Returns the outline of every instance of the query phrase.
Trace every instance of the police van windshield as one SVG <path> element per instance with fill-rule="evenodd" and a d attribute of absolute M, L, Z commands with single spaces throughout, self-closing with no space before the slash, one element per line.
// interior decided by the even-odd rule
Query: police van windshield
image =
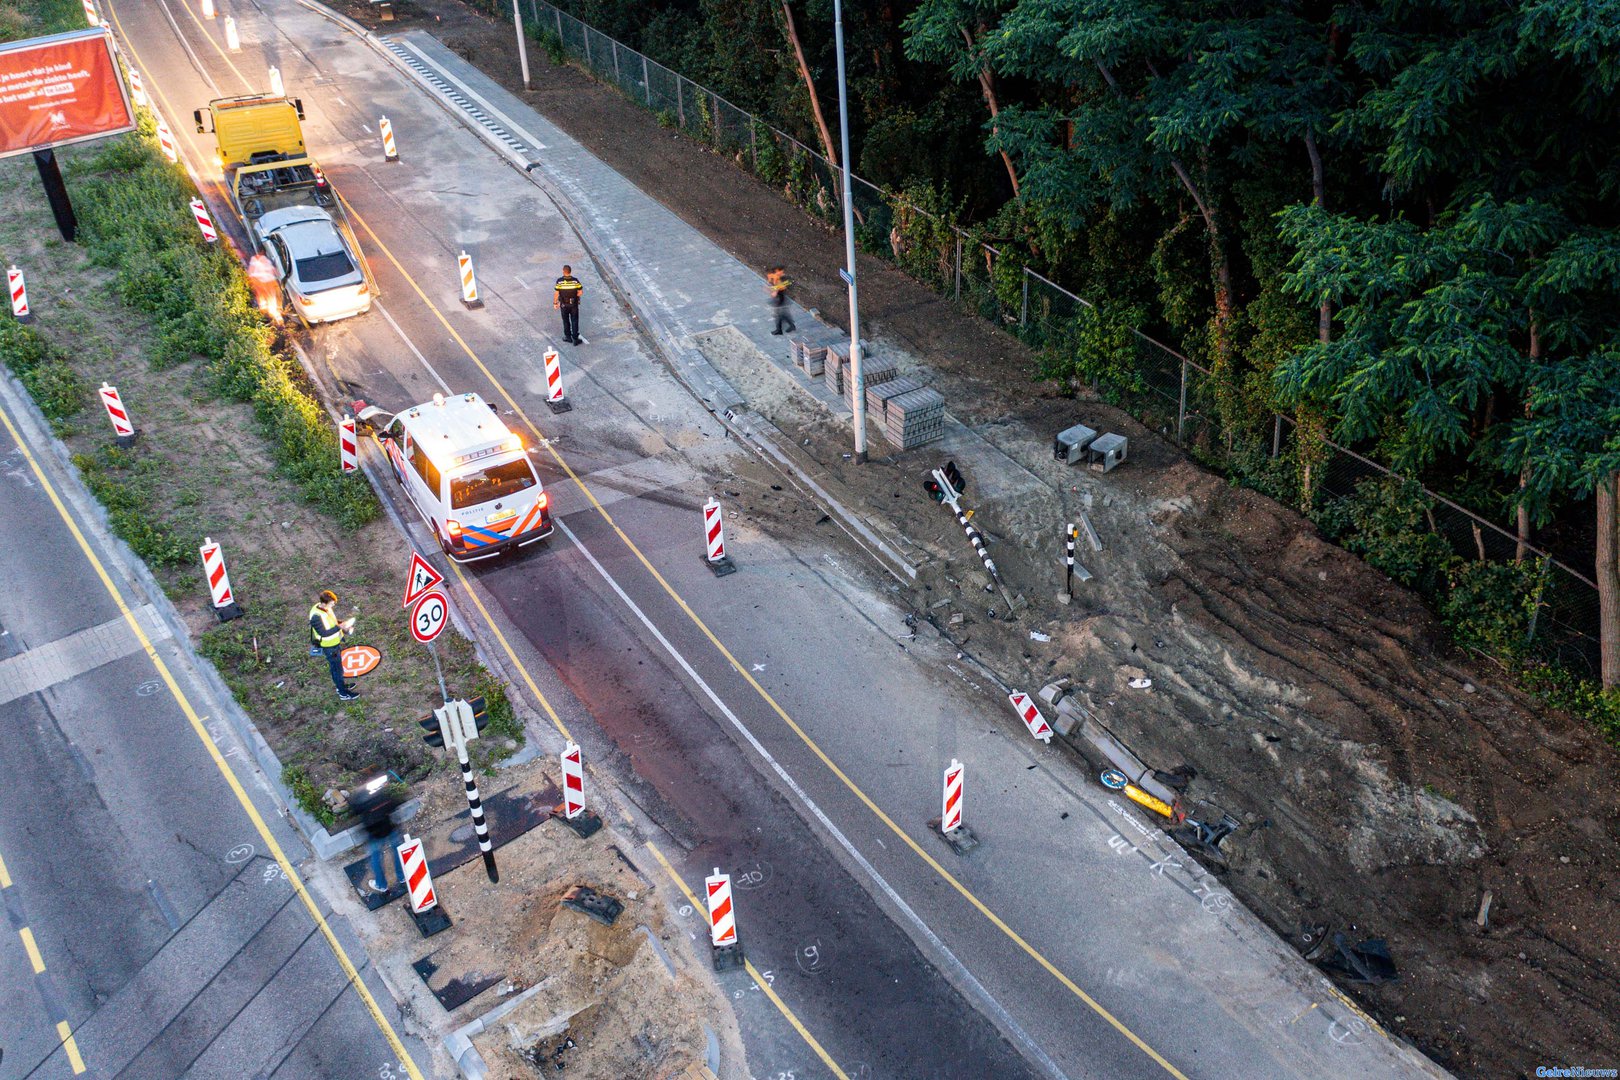
<path fill-rule="evenodd" d="M 451 477 L 451 506 L 458 509 L 487 503 L 516 494 L 536 485 L 538 482 L 526 457 L 508 462 L 489 466 L 480 471 Z"/>

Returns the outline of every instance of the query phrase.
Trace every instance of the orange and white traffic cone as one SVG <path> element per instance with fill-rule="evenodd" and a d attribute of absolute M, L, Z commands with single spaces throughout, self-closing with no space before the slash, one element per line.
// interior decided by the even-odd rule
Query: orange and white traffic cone
<path fill-rule="evenodd" d="M 470 256 L 464 250 L 458 253 L 458 267 L 461 286 L 463 305 L 470 310 L 483 307 L 483 303 L 479 296 L 473 262 Z"/>

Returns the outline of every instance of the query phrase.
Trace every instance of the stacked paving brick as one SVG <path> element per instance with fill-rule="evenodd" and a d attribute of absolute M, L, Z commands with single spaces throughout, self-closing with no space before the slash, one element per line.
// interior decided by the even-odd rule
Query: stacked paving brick
<path fill-rule="evenodd" d="M 813 346 L 803 341 L 795 339 L 791 343 L 793 363 L 811 377 L 822 375 L 828 350 L 826 346 Z"/>
<path fill-rule="evenodd" d="M 944 398 L 932 388 L 922 387 L 888 399 L 884 417 L 884 432 L 888 443 L 901 450 L 907 450 L 939 439 L 943 436 Z"/>
<path fill-rule="evenodd" d="M 898 377 L 898 368 L 893 361 L 869 356 L 863 361 L 862 379 L 868 389 L 889 381 Z M 851 410 L 854 408 L 852 371 L 846 364 L 843 374 L 843 386 L 841 392 Z"/>
<path fill-rule="evenodd" d="M 825 360 L 824 377 L 829 389 L 840 396 L 843 392 L 843 370 L 847 363 L 847 346 L 829 345 Z"/>
<path fill-rule="evenodd" d="M 875 385 L 869 383 L 866 390 L 867 411 L 870 418 L 880 423 L 885 420 L 887 401 L 902 394 L 921 388 L 921 384 L 910 378 L 897 377 Z"/>

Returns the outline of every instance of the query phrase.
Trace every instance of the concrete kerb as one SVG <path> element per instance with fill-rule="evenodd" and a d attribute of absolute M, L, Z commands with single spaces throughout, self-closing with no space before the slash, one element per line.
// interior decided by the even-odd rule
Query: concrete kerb
<path fill-rule="evenodd" d="M 916 579 L 918 569 L 892 549 L 862 518 L 837 501 L 778 445 L 777 439 L 788 441 L 771 423 L 748 408 L 746 401 L 697 348 L 685 342 L 665 317 L 641 300 L 651 292 L 627 287 L 627 271 L 613 251 L 613 244 L 588 225 L 570 198 L 534 171 L 534 167 L 452 105 L 371 33 L 360 31 L 368 44 L 383 58 L 422 89 L 442 109 L 481 140 L 548 197 L 581 240 L 602 277 L 621 304 L 635 315 L 639 330 L 655 354 L 660 355 L 676 379 L 742 443 L 828 513 L 852 541 L 905 584 Z M 312 10 L 321 7 L 312 0 L 297 0 Z M 337 16 L 335 20 L 349 25 L 350 20 Z M 476 99 L 493 113 L 495 107 Z"/>

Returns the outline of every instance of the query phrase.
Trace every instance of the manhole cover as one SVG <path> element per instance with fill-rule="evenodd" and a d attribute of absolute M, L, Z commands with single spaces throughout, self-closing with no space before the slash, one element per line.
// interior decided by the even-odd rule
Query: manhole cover
<path fill-rule="evenodd" d="M 452 832 L 450 838 L 453 843 L 462 843 L 474 836 L 474 827 L 470 824 L 459 827 Z"/>

